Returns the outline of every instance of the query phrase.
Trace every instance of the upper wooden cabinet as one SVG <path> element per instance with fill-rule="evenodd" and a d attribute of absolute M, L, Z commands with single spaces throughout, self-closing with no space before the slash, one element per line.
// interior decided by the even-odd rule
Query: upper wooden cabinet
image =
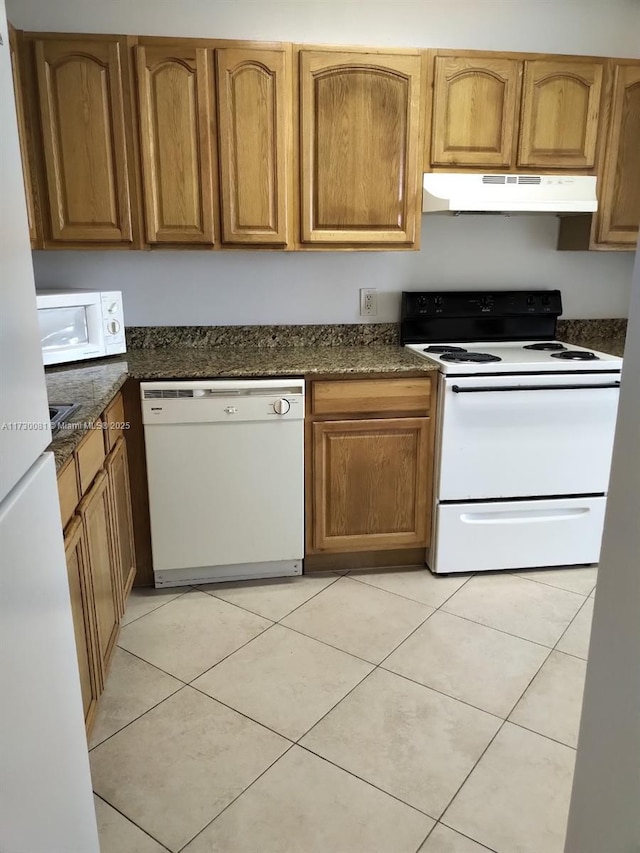
<path fill-rule="evenodd" d="M 304 244 L 413 244 L 416 239 L 419 188 L 421 183 L 418 171 L 421 60 L 419 55 L 303 50 L 300 54 L 300 75 L 301 239 Z"/>
<path fill-rule="evenodd" d="M 230 244 L 286 244 L 289 239 L 289 198 L 291 166 L 291 63 L 290 48 L 268 50 L 223 48 L 216 51 L 218 95 L 218 144 L 220 167 L 221 213 L 222 242 Z"/>
<path fill-rule="evenodd" d="M 464 168 L 515 171 L 522 168 L 540 170 L 591 171 L 595 170 L 604 66 L 604 60 L 566 57 L 534 58 L 516 54 L 456 53 L 444 50 L 433 57 L 433 95 L 430 149 L 425 160 L 425 168 Z"/>
<path fill-rule="evenodd" d="M 527 60 L 524 64 L 522 111 L 518 159 L 518 166 L 592 169 L 595 164 L 603 72 L 603 63 L 566 60 L 567 61 Z"/>
<path fill-rule="evenodd" d="M 181 42 L 159 46 L 137 46 L 136 51 L 137 82 L 140 123 L 140 134 L 146 237 L 149 243 L 187 243 L 212 245 L 214 241 L 213 135 L 212 130 L 213 104 L 211 51 Z"/>
<path fill-rule="evenodd" d="M 632 64 L 615 64 L 613 71 L 613 89 L 610 122 L 607 135 L 606 149 L 607 154 L 601 179 L 599 227 L 597 237 L 600 242 L 634 248 L 637 242 L 640 225 L 640 62 Z"/>
<path fill-rule="evenodd" d="M 514 126 L 519 98 L 521 63 L 513 59 L 484 57 L 444 56 L 435 58 L 431 155 L 431 164 L 441 166 L 470 165 L 491 168 L 508 167 L 513 160 L 514 146 Z"/>
<path fill-rule="evenodd" d="M 55 242 L 77 242 L 120 243 L 133 241 L 129 165 L 126 139 L 122 65 L 122 55 L 125 50 L 124 39 L 96 37 L 72 39 L 44 38 L 35 40 L 35 62 L 39 95 L 39 109 L 48 196 L 48 236 Z"/>
<path fill-rule="evenodd" d="M 27 123 L 23 100 L 24 96 L 18 39 L 18 34 L 14 28 L 9 25 L 9 39 L 18 129 L 25 193 L 29 232 L 32 247 L 37 247 L 39 236 L 36 217 L 35 188 L 32 172 L 28 138 Z"/>

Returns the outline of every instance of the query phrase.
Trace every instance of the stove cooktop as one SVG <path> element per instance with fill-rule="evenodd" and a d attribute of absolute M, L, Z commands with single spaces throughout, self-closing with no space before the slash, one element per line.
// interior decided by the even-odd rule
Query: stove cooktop
<path fill-rule="evenodd" d="M 442 373 L 458 375 L 505 373 L 523 373 L 621 371 L 622 358 L 557 341 L 484 342 L 480 341 L 457 341 L 451 344 L 406 344 L 407 348 L 421 356 L 437 362 Z"/>

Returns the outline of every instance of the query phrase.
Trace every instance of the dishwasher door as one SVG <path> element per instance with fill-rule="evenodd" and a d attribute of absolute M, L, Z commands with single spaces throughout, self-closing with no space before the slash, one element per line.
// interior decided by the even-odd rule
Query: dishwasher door
<path fill-rule="evenodd" d="M 154 577 L 156 586 L 170 586 L 301 574 L 304 551 L 304 384 L 302 380 L 257 380 L 237 382 L 158 382 L 141 384 L 148 476 Z"/>

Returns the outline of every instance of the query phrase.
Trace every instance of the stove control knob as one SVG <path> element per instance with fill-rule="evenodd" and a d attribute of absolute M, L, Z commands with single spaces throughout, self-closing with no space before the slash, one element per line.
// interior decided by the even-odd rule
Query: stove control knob
<path fill-rule="evenodd" d="M 290 410 L 291 406 L 290 402 L 286 398 L 282 398 L 273 402 L 273 408 L 275 413 L 279 415 L 284 415 Z"/>
<path fill-rule="evenodd" d="M 427 303 L 427 299 L 425 296 L 421 296 L 417 298 L 417 303 L 419 307 L 426 307 Z"/>
<path fill-rule="evenodd" d="M 546 306 L 550 305 L 551 301 L 551 300 L 550 296 L 546 295 L 542 295 L 541 300 L 542 304 Z"/>
<path fill-rule="evenodd" d="M 438 296 L 434 297 L 434 303 L 437 307 L 441 307 L 443 304 L 443 297 L 441 296 Z"/>
<path fill-rule="evenodd" d="M 535 298 L 533 295 L 529 295 L 528 297 L 527 295 L 527 303 L 529 306 L 533 306 L 535 303 Z"/>
<path fill-rule="evenodd" d="M 480 304 L 483 310 L 487 310 L 492 308 L 494 301 L 492 297 L 488 296 L 480 296 Z"/>

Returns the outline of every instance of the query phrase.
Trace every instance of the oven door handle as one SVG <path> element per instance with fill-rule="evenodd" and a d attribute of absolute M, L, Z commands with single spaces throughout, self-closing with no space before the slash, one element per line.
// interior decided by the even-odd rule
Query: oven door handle
<path fill-rule="evenodd" d="M 455 394 L 464 393 L 485 393 L 523 391 L 552 391 L 610 389 L 616 389 L 620 387 L 620 381 L 616 381 L 606 384 L 576 384 L 540 385 L 477 386 L 473 387 L 461 387 L 458 385 L 454 385 L 450 388 Z"/>

